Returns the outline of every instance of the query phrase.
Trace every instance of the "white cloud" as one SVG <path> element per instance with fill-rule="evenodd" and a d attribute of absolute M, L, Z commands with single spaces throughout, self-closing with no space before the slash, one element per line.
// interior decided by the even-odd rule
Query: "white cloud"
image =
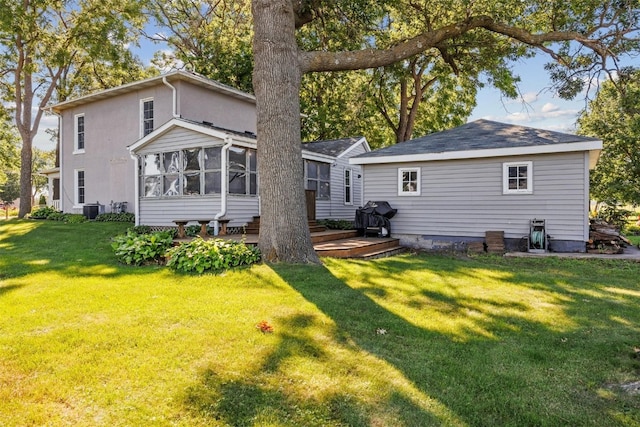
<path fill-rule="evenodd" d="M 557 105 L 550 103 L 546 103 L 542 106 L 541 111 L 543 113 L 549 113 L 554 112 L 559 110 L 559 108 Z"/>
<path fill-rule="evenodd" d="M 529 104 L 536 102 L 538 99 L 538 94 L 535 92 L 527 92 L 523 94 L 522 93 L 521 98 L 522 102 Z"/>

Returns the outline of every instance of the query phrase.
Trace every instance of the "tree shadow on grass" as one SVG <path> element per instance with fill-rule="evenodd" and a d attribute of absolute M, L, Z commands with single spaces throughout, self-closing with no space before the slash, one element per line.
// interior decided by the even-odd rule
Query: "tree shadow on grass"
<path fill-rule="evenodd" d="M 414 289 L 411 296 L 392 288 L 379 292 L 380 284 L 398 274 L 408 274 L 414 269 L 429 268 L 434 274 L 464 282 L 465 277 L 477 279 L 475 270 L 486 268 L 477 262 L 433 262 L 425 258 L 396 257 L 388 261 L 380 260 L 375 267 L 368 269 L 370 277 L 361 277 L 348 266 L 339 279 L 327 268 L 317 267 L 315 281 L 301 281 L 294 268 L 277 265 L 271 266 L 285 281 L 335 322 L 337 337 L 391 364 L 428 397 L 440 402 L 466 425 L 584 425 L 588 424 L 619 425 L 620 413 L 631 411 L 631 420 L 640 421 L 640 405 L 617 395 L 618 402 L 601 397 L 601 378 L 589 376 L 590 371 L 603 364 L 633 371 L 633 364 L 618 343 L 605 344 L 606 332 L 591 340 L 590 334 L 597 330 L 622 329 L 622 335 L 635 336 L 640 320 L 632 308 L 640 302 L 640 292 L 630 290 L 613 292 L 602 287 L 592 290 L 590 305 L 579 301 L 581 288 L 589 288 L 589 270 L 585 264 L 585 277 L 570 272 L 553 279 L 536 277 L 536 269 L 544 264 L 504 268 L 498 265 L 487 266 L 502 284 L 505 299 L 499 295 L 479 297 L 479 303 L 471 296 L 450 296 L 436 286 L 426 290 Z M 429 329 L 419 317 L 420 303 L 426 299 L 444 307 L 439 312 L 449 317 L 461 329 Z M 508 300 L 510 290 L 534 293 L 547 299 L 548 307 L 529 306 Z M 565 323 L 558 325 L 543 318 L 546 309 L 557 311 Z M 400 299 L 384 307 L 375 299 L 391 295 L 402 294 Z M 344 281 L 351 273 L 357 276 L 358 289 L 348 286 Z M 592 304 L 597 304 L 604 312 L 615 310 L 619 315 L 598 316 Z M 403 310 L 408 307 L 412 309 L 408 318 Z M 386 333 L 383 340 L 376 332 L 382 330 Z M 576 284 L 568 284 L 567 277 L 572 277 Z M 627 321 L 626 325 L 615 318 L 620 316 Z"/>
<path fill-rule="evenodd" d="M 210 367 L 200 374 L 200 382 L 187 389 L 183 400 L 187 408 L 204 418 L 223 422 L 228 425 L 243 426 L 277 425 L 282 426 L 361 426 L 382 425 L 387 426 L 436 425 L 440 424 L 438 417 L 418 406 L 409 398 L 398 392 L 390 392 L 382 408 L 377 408 L 356 394 L 350 384 L 332 384 L 326 375 L 337 370 L 348 370 L 353 381 L 361 381 L 363 374 L 352 355 L 346 358 L 336 355 L 334 347 L 328 348 L 322 337 L 316 336 L 317 329 L 324 321 L 315 314 L 297 314 L 289 317 L 278 319 L 278 328 L 274 334 L 279 340 L 272 350 L 252 372 L 234 376 L 226 372 L 217 372 Z M 349 344 L 341 349 L 350 352 L 360 351 Z"/>
<path fill-rule="evenodd" d="M 120 264 L 116 259 L 111 248 L 111 238 L 125 231 L 132 224 L 124 223 L 111 223 L 89 222 L 74 224 L 67 224 L 53 221 L 14 220 L 1 224 L 2 234 L 0 241 L 0 268 L 3 272 L 3 279 L 17 278 L 28 275 L 51 272 L 70 277 L 116 277 L 121 275 L 144 274 L 155 271 L 153 266 L 142 268 Z"/>

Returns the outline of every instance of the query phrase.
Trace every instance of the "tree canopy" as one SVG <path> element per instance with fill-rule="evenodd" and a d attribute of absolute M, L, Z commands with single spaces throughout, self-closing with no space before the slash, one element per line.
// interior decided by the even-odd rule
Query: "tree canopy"
<path fill-rule="evenodd" d="M 638 47 L 638 24 L 640 12 L 636 0 L 588 1 L 467 1 L 455 3 L 441 0 L 404 1 L 330 0 L 252 0 L 254 31 L 253 45 L 254 59 L 253 85 L 257 99 L 259 167 L 261 182 L 261 225 L 259 246 L 266 260 L 302 262 L 318 262 L 311 243 L 305 215 L 300 142 L 300 95 L 302 76 L 307 73 L 373 69 L 407 61 L 416 56 L 433 52 L 449 65 L 456 66 L 478 51 L 499 61 L 528 54 L 531 49 L 543 51 L 564 68 L 549 68 L 567 97 L 585 82 L 577 77 L 592 76 L 609 67 L 611 58 Z M 296 33 L 321 21 L 330 24 L 327 28 L 343 27 L 354 34 L 368 34 L 364 39 L 338 40 L 334 47 L 331 31 L 323 34 L 329 41 L 324 49 L 306 49 L 298 44 Z M 375 38 L 377 34 L 383 34 L 395 11 L 406 16 L 422 9 L 422 22 L 387 40 Z M 482 50 L 487 43 L 493 49 Z M 557 70 L 567 70 L 565 75 Z"/>
<path fill-rule="evenodd" d="M 640 205 L 640 104 L 640 70 L 623 70 L 615 81 L 604 82 L 595 99 L 589 103 L 588 107 L 578 120 L 579 132 L 584 135 L 597 137 L 603 139 L 603 151 L 595 170 L 590 174 L 591 186 L 591 198 L 612 205 L 623 204 Z"/>
<path fill-rule="evenodd" d="M 0 0 L 0 91 L 3 99 L 15 104 L 15 123 L 22 141 L 20 181 L 21 192 L 19 212 L 21 218 L 31 211 L 32 167 L 32 141 L 37 131 L 46 105 L 53 99 L 61 100 L 88 90 L 109 87 L 140 77 L 140 66 L 127 49 L 127 43 L 136 40 L 137 32 L 132 30 L 144 23 L 141 2 L 130 0 L 90 0 L 86 1 L 64 0 Z"/>
<path fill-rule="evenodd" d="M 10 114 L 5 108 L 0 105 L 0 185 L 4 184 L 7 180 L 8 174 L 19 170 L 20 161 L 19 142 L 19 138 L 15 128 L 11 123 L 11 118 Z"/>

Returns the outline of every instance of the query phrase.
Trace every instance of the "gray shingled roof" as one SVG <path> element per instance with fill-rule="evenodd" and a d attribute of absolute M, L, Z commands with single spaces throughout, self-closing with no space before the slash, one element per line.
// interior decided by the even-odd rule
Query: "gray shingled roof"
<path fill-rule="evenodd" d="M 435 133 L 356 156 L 356 158 L 398 156 L 464 151 L 527 147 L 546 145 L 562 144 L 591 141 L 598 141 L 600 139 L 521 126 L 507 124 L 481 119 L 455 128 Z"/>
<path fill-rule="evenodd" d="M 337 157 L 346 150 L 364 137 L 361 136 L 354 137 L 351 137 L 333 140 L 327 140 L 303 143 L 301 148 L 314 153 Z"/>

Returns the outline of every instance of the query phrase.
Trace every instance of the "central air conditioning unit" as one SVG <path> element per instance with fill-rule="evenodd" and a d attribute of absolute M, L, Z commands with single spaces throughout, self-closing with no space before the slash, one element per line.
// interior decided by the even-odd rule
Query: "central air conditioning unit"
<path fill-rule="evenodd" d="M 547 252 L 548 248 L 548 237 L 546 233 L 546 229 L 545 220 L 534 219 L 530 221 L 530 229 L 528 239 L 528 252 L 537 252 L 542 253 Z"/>

